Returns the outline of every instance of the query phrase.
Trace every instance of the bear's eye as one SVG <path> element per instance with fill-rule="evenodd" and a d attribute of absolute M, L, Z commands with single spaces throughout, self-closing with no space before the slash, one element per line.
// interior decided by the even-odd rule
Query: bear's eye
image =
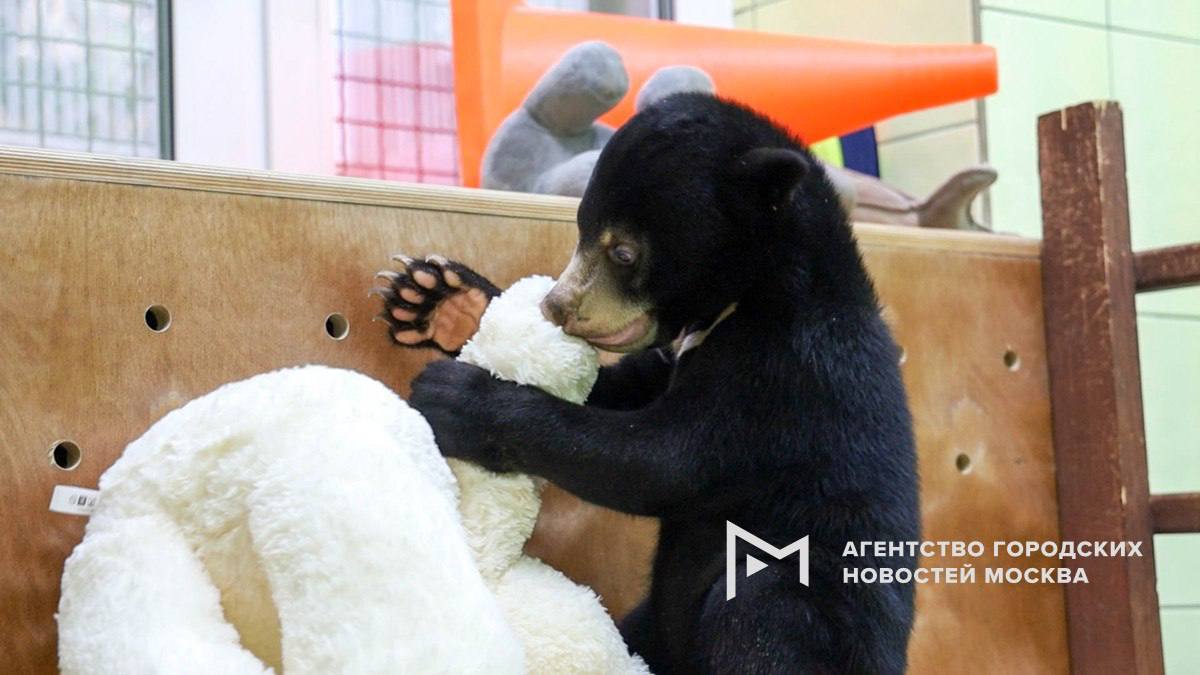
<path fill-rule="evenodd" d="M 629 266 L 636 263 L 637 255 L 634 249 L 630 246 L 622 244 L 612 247 L 609 251 L 609 256 L 612 261 L 619 265 L 625 266 Z"/>

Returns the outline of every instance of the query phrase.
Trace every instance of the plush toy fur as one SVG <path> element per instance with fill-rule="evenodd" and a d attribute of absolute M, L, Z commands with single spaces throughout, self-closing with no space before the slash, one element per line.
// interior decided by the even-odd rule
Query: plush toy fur
<path fill-rule="evenodd" d="M 595 594 L 521 552 L 539 510 L 537 488 L 526 475 L 499 476 L 459 461 L 449 470 L 424 419 L 378 382 L 353 372 L 308 366 L 270 373 L 225 386 L 167 415 L 133 443 L 100 480 L 101 500 L 82 541 L 66 562 L 58 617 L 60 669 L 67 673 L 204 673 L 325 672 L 602 673 L 646 672 L 640 661 L 630 656 Z M 463 358 L 506 378 L 537 386 L 571 401 L 583 401 L 596 376 L 595 352 L 542 319 L 536 305 L 551 283 L 547 278 L 523 280 L 493 304 Z"/>
<path fill-rule="evenodd" d="M 527 672 L 552 674 L 589 673 L 648 673 L 640 659 L 629 655 L 624 642 L 594 593 L 522 551 L 533 530 L 540 505 L 539 488 L 530 475 L 493 473 L 468 462 L 448 460 L 461 486 L 460 512 L 484 582 L 497 594 L 501 607 L 525 649 Z M 554 282 L 546 277 L 531 277 L 517 282 L 489 305 L 476 335 L 463 347 L 460 360 L 488 369 L 497 378 L 539 387 L 548 393 L 579 405 L 585 401 L 597 377 L 599 365 L 596 352 L 582 340 L 565 335 L 560 328 L 545 320 L 538 306 Z"/>

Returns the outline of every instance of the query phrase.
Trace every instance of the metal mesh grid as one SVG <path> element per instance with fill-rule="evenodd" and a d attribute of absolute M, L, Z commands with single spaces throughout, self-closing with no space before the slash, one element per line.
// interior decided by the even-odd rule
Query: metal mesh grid
<path fill-rule="evenodd" d="M 337 0 L 337 23 L 335 28 L 338 50 L 337 170 L 339 174 L 396 180 L 458 184 L 457 154 L 449 0 Z"/>
<path fill-rule="evenodd" d="M 449 0 L 335 0 L 338 108 L 336 146 L 336 170 L 338 174 L 394 180 L 455 184 L 459 181 Z M 616 11 L 647 16 L 654 16 L 656 4 L 650 0 L 628 0 L 600 2 L 585 0 L 530 0 L 531 5 L 577 10 Z"/>
<path fill-rule="evenodd" d="M 156 0 L 0 0 L 0 143 L 27 145 L 137 156 L 161 156 L 159 76 L 159 8 Z"/>

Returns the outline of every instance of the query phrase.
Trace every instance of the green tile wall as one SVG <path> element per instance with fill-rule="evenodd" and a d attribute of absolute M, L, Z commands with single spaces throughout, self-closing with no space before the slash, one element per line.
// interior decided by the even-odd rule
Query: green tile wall
<path fill-rule="evenodd" d="M 996 47 L 999 73 L 999 91 L 985 101 L 985 128 L 988 141 L 988 160 L 999 172 L 998 180 L 991 190 L 992 224 L 995 229 L 1027 236 L 1041 236 L 1041 215 L 1037 163 L 1036 119 L 1039 114 L 1081 101 L 1109 98 L 1108 35 L 1103 29 L 1034 18 L 1027 15 L 984 10 L 981 23 L 982 42 Z"/>
<path fill-rule="evenodd" d="M 992 221 L 996 228 L 1036 237 L 1040 232 L 1035 120 L 1038 114 L 1092 98 L 1112 98 L 1121 102 L 1124 112 L 1132 233 L 1135 249 L 1200 240 L 1200 0 L 983 0 L 979 16 L 983 41 L 998 48 L 1001 92 L 985 101 L 985 132 L 990 160 L 1001 176 L 991 195 Z M 1200 288 L 1138 296 L 1139 334 L 1151 489 L 1156 492 L 1200 491 Z M 1155 540 L 1165 657 L 1169 675 L 1200 674 L 1200 535 L 1158 535 Z"/>
<path fill-rule="evenodd" d="M 1184 38 L 1200 42 L 1200 3 L 1195 0 L 1109 0 L 1110 24 L 1129 31 L 1140 31 Z"/>
<path fill-rule="evenodd" d="M 1200 671 L 1197 656 L 1197 640 L 1200 636 L 1200 607 L 1165 607 L 1161 610 L 1165 668 L 1167 675 L 1193 675 Z"/>
<path fill-rule="evenodd" d="M 1134 248 L 1146 248 L 1200 240 L 1200 189 L 1195 189 L 1200 173 L 1200 38 L 1194 42 L 1113 31 L 1111 35 L 1112 97 L 1123 104 L 1127 150 L 1127 177 L 1130 193 L 1130 211 Z M 1200 287 L 1186 290 L 1152 294 L 1139 298 L 1139 310 L 1200 316 Z M 1199 9 L 1200 0 L 1192 0 Z"/>
<path fill-rule="evenodd" d="M 1000 9 L 1015 13 L 1021 13 L 1039 17 L 1046 17 L 1102 24 L 1106 22 L 1106 0 L 984 0 L 983 7 L 991 9 Z"/>

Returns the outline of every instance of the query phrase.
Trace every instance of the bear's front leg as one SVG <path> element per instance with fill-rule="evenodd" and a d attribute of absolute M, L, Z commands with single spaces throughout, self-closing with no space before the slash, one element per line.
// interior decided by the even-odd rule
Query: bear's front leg
<path fill-rule="evenodd" d="M 409 404 L 421 413 L 433 429 L 438 446 L 444 456 L 468 460 L 497 472 L 517 471 L 540 476 L 592 503 L 636 515 L 662 516 L 706 490 L 720 474 L 721 429 L 713 426 L 724 415 L 695 399 L 673 400 L 669 392 L 645 408 L 629 411 L 583 406 L 560 399 L 537 388 L 497 379 L 479 367 L 455 361 L 439 361 L 429 364 L 413 382 Z"/>
<path fill-rule="evenodd" d="M 389 326 L 389 334 L 395 343 L 408 348 L 433 348 L 454 357 L 479 328 L 480 319 L 491 300 L 500 295 L 500 289 L 485 278 L 464 265 L 437 255 L 428 256 L 425 260 L 417 260 L 405 255 L 397 255 L 392 258 L 401 265 L 401 269 L 380 271 L 376 276 L 387 284 L 372 290 L 384 301 L 384 310 L 378 317 Z"/>
<path fill-rule="evenodd" d="M 445 360 L 429 363 L 413 382 L 409 404 L 420 412 L 434 431 L 436 441 L 443 456 L 474 462 L 493 472 L 504 472 L 517 470 L 509 453 L 498 438 L 497 429 L 501 416 L 498 408 L 509 403 L 512 391 L 525 388 L 515 383 L 493 378 L 488 372 L 477 366 L 459 361 Z"/>

